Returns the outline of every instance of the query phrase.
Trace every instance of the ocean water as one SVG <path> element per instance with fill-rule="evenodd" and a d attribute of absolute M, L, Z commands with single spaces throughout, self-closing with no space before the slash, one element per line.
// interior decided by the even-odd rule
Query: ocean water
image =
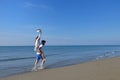
<path fill-rule="evenodd" d="M 45 68 L 49 69 L 52 68 L 56 68 L 70 65 L 77 64 L 85 62 L 89 62 L 90 61 L 103 59 L 108 58 L 120 56 L 120 45 L 82 45 L 80 46 L 45 46 L 43 49 L 44 53 L 46 57 L 46 59 Z M 35 52 L 33 51 L 34 47 L 32 46 L 0 46 L 0 77 L 4 77 L 17 74 L 31 71 L 31 70 L 33 67 L 35 59 Z M 39 62 L 39 64 L 38 67 L 40 64 Z"/>

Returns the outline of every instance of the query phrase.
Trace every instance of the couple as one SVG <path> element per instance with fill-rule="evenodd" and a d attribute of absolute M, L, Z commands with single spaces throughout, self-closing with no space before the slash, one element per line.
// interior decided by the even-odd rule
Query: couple
<path fill-rule="evenodd" d="M 41 66 L 40 64 L 40 69 L 44 69 L 44 64 L 46 60 L 44 54 L 42 50 L 42 47 L 45 45 L 46 41 L 44 40 L 42 40 L 40 44 L 40 38 L 42 33 L 40 29 L 37 29 L 37 31 L 39 34 L 35 39 L 35 46 L 34 50 L 36 53 L 36 58 L 33 69 L 31 70 L 33 71 L 37 71 L 37 65 L 40 59 L 42 59 Z"/>

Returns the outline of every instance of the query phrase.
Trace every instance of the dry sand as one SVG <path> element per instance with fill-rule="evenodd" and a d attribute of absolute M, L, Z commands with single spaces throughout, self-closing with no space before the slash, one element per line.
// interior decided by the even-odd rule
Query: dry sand
<path fill-rule="evenodd" d="M 16 75 L 4 78 L 1 78 L 0 80 L 120 80 L 120 57 L 114 57 L 116 58 L 107 59 L 96 61 L 89 62 L 76 65 L 59 68 L 53 69 L 47 69 L 35 72 L 32 72 Z"/>

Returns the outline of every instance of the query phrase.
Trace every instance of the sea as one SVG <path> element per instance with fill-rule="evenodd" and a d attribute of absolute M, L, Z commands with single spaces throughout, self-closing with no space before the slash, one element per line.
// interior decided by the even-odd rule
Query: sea
<path fill-rule="evenodd" d="M 67 66 L 83 63 L 92 61 L 104 59 L 109 58 L 116 57 L 120 56 L 120 45 L 72 45 L 66 46 L 67 45 L 63 46 L 45 46 L 43 47 L 43 51 L 46 57 L 46 61 L 45 65 L 44 65 L 46 69 L 57 68 Z M 32 46 L 0 46 L 0 77 L 5 77 L 9 76 L 23 73 L 28 72 L 30 72 L 32 70 L 35 60 L 35 56 L 34 47 Z M 38 67 L 40 66 L 40 62 L 39 61 Z"/>

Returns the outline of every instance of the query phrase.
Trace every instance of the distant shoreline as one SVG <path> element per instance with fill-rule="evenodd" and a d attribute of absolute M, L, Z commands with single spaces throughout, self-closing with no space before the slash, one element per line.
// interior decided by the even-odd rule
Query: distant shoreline
<path fill-rule="evenodd" d="M 45 45 L 48 46 L 120 46 L 120 45 Z M 23 47 L 26 46 L 33 46 L 34 48 L 34 45 L 1 45 L 0 47 L 9 47 L 9 46 L 11 47 L 14 46 L 12 47 L 17 46 Z"/>

